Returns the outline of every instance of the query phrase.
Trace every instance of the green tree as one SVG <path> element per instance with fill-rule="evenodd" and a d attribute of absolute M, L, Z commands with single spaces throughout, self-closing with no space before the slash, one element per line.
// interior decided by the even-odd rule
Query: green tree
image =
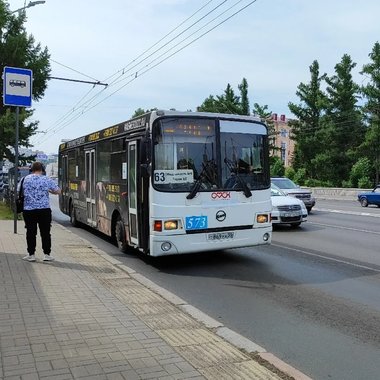
<path fill-rule="evenodd" d="M 360 179 L 365 178 L 369 178 L 371 174 L 371 170 L 372 166 L 370 160 L 366 157 L 361 157 L 352 167 L 350 173 L 350 182 L 352 187 L 357 187 Z"/>
<path fill-rule="evenodd" d="M 292 130 L 292 137 L 295 141 L 295 150 L 293 160 L 294 170 L 305 169 L 308 177 L 313 178 L 319 178 L 320 172 L 316 166 L 315 157 L 325 148 L 321 142 L 321 121 L 326 108 L 326 96 L 320 88 L 327 74 L 320 74 L 319 63 L 315 59 L 309 68 L 311 78 L 309 83 L 300 83 L 297 89 L 296 94 L 300 101 L 299 105 L 291 102 L 288 105 L 290 110 L 297 118 L 288 122 Z"/>
<path fill-rule="evenodd" d="M 284 176 L 285 172 L 285 168 L 283 163 L 280 157 L 275 156 L 271 158 L 270 169 L 270 173 L 271 177 L 280 177 Z"/>
<path fill-rule="evenodd" d="M 228 83 L 223 95 L 219 96 L 216 96 L 217 100 L 218 108 L 220 109 L 219 113 L 239 114 L 241 113 L 240 100 L 240 99 L 235 93 L 233 89 L 229 83 Z"/>
<path fill-rule="evenodd" d="M 139 108 L 135 110 L 132 116 L 132 118 L 134 118 L 142 115 L 145 114 L 145 110 L 143 108 Z"/>
<path fill-rule="evenodd" d="M 372 162 L 375 173 L 375 183 L 378 184 L 380 175 L 380 45 L 377 41 L 369 55 L 371 62 L 363 66 L 361 73 L 365 75 L 369 80 L 367 84 L 361 87 L 361 90 L 366 100 L 364 107 L 364 111 L 368 122 L 368 127 L 366 132 L 364 141 L 360 146 L 360 152 L 368 158 Z"/>
<path fill-rule="evenodd" d="M 361 144 L 365 131 L 361 111 L 357 105 L 357 101 L 359 94 L 359 87 L 353 80 L 351 72 L 356 65 L 349 55 L 345 54 L 342 58 L 341 62 L 335 66 L 335 74 L 331 77 L 326 77 L 327 87 L 328 104 L 326 116 L 326 120 L 324 124 L 324 133 L 323 137 L 325 162 L 322 162 L 326 179 L 331 181 L 335 186 L 340 186 L 343 180 L 347 180 L 352 166 L 354 164 L 359 145 Z"/>
<path fill-rule="evenodd" d="M 205 99 L 201 105 L 202 106 L 197 107 L 197 111 L 202 112 L 219 112 L 218 106 L 216 102 L 216 100 L 212 94 Z"/>
<path fill-rule="evenodd" d="M 152 111 L 157 110 L 157 108 L 153 108 L 149 110 L 144 110 L 143 108 L 139 108 L 135 110 L 132 116 L 132 118 L 134 118 L 140 116 L 144 114 Z"/>
<path fill-rule="evenodd" d="M 248 96 L 248 83 L 246 79 L 247 78 L 243 78 L 242 83 L 239 85 L 238 86 L 240 93 L 240 102 L 241 114 L 246 115 L 250 115 L 250 108 Z"/>
<path fill-rule="evenodd" d="M 236 114 L 249 115 L 248 88 L 248 84 L 245 78 L 243 78 L 242 83 L 238 86 L 241 93 L 241 97 L 237 96 L 234 91 L 229 82 L 223 94 L 214 96 L 212 95 L 208 96 L 198 108 L 197 106 L 197 111 L 202 112 L 212 112 L 221 113 Z M 241 99 L 244 99 L 242 104 Z M 246 107 L 248 106 L 248 112 Z"/>
<path fill-rule="evenodd" d="M 272 111 L 268 110 L 268 106 L 266 105 L 262 106 L 257 103 L 254 103 L 253 112 L 254 115 L 258 117 L 267 125 L 268 131 L 269 149 L 271 157 L 271 159 L 276 156 L 276 150 L 277 152 L 280 148 L 276 147 L 275 142 L 276 136 L 276 132 L 272 115 L 273 115 Z M 271 162 L 272 165 L 275 162 Z"/>
<path fill-rule="evenodd" d="M 10 12 L 8 4 L 4 0 L 0 0 L 0 72 L 3 73 L 4 66 L 24 68 L 32 69 L 33 73 L 33 78 L 32 97 L 33 101 L 38 101 L 44 96 L 50 72 L 49 54 L 47 48 L 42 48 L 40 44 L 36 43 L 33 36 L 27 34 L 24 25 L 26 21 L 26 16 L 25 12 L 20 12 L 15 15 Z M 0 99 L 0 182 L 2 182 L 2 169 L 4 157 L 14 162 L 14 155 L 10 147 L 14 146 L 15 142 L 15 107 L 4 106 L 2 96 Z M 19 146 L 30 147 L 29 138 L 34 135 L 38 125 L 38 121 L 31 122 L 27 120 L 33 115 L 33 110 L 21 108 L 19 119 Z M 0 85 L 0 92 L 3 93 L 3 84 L 1 80 Z"/>

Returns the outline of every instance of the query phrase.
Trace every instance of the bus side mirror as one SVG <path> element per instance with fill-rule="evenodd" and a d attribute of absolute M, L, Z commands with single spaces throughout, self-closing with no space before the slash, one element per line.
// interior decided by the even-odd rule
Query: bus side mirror
<path fill-rule="evenodd" d="M 147 164 L 151 162 L 151 153 L 152 141 L 150 137 L 148 136 L 147 136 L 143 138 L 140 145 L 141 153 L 141 162 L 145 163 Z"/>
<path fill-rule="evenodd" d="M 151 177 L 151 158 L 152 140 L 147 132 L 147 134 L 141 139 L 140 150 L 141 163 L 140 168 L 142 177 L 147 178 Z"/>
<path fill-rule="evenodd" d="M 142 164 L 140 165 L 141 171 L 141 173 L 142 177 L 147 178 L 149 178 L 151 175 L 151 164 Z"/>

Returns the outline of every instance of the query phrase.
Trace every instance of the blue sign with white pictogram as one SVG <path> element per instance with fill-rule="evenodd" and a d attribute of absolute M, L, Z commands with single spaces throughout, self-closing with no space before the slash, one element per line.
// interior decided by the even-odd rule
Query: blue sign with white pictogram
<path fill-rule="evenodd" d="M 4 67 L 3 78 L 3 104 L 8 106 L 31 107 L 32 95 L 32 70 L 12 67 Z"/>
<path fill-rule="evenodd" d="M 37 159 L 40 160 L 48 160 L 48 156 L 46 154 L 38 153 L 37 155 Z"/>

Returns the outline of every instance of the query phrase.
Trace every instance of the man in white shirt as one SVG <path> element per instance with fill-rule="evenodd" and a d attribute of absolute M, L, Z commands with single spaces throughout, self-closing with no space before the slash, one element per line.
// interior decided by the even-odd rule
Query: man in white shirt
<path fill-rule="evenodd" d="M 39 227 L 44 255 L 43 261 L 52 261 L 55 259 L 51 255 L 51 236 L 50 232 L 51 228 L 52 215 L 49 200 L 49 193 L 60 195 L 61 191 L 55 181 L 44 174 L 44 168 L 42 162 L 34 162 L 31 167 L 31 173 L 24 178 L 23 186 L 24 202 L 23 216 L 25 224 L 28 255 L 22 259 L 32 262 L 36 261 L 35 255 L 36 243 L 37 227 Z"/>

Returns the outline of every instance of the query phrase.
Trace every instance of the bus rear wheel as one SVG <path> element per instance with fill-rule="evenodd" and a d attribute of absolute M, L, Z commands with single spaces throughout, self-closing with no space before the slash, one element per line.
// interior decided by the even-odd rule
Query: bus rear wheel
<path fill-rule="evenodd" d="M 117 245 L 120 251 L 124 253 L 126 253 L 128 249 L 128 246 L 126 241 L 125 232 L 125 227 L 123 222 L 120 216 L 118 216 L 118 217 L 115 224 L 115 229 L 114 234 Z"/>

